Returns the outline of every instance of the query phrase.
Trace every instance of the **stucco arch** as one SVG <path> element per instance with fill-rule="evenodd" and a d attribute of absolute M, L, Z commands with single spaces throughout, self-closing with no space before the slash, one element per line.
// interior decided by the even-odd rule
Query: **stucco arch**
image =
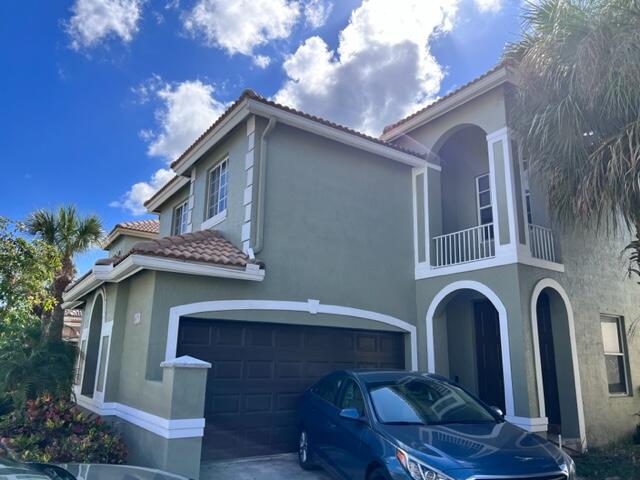
<path fill-rule="evenodd" d="M 86 348 L 84 352 L 80 352 L 80 355 L 84 355 L 82 377 L 79 383 L 81 387 L 81 393 L 84 395 L 89 394 L 91 397 L 95 392 L 97 377 L 97 371 L 101 345 L 102 329 L 106 316 L 106 293 L 104 288 L 100 288 L 96 292 L 91 303 L 91 307 L 89 311 L 87 327 L 83 328 L 81 336 L 82 340 L 86 340 Z M 90 377 L 86 377 L 89 370 Z M 95 310 L 99 307 L 99 311 Z"/>
<path fill-rule="evenodd" d="M 438 159 L 438 164 L 440 164 L 439 159 L 440 151 L 442 148 L 452 136 L 461 131 L 468 128 L 472 128 L 481 130 L 484 134 L 486 136 L 488 132 L 480 125 L 476 123 L 465 122 L 457 124 L 449 128 L 440 135 L 434 143 L 431 149 L 431 152 L 434 158 Z"/>
<path fill-rule="evenodd" d="M 532 293 L 530 306 L 531 310 L 531 322 L 535 369 L 538 399 L 540 417 L 546 417 L 545 404 L 538 328 L 537 308 L 537 304 L 540 294 L 546 289 L 550 289 L 556 292 L 563 301 L 566 312 L 566 317 L 570 343 L 573 372 L 573 378 L 577 408 L 578 424 L 580 436 L 581 448 L 586 448 L 586 436 L 584 414 L 577 354 L 574 317 L 572 306 L 568 295 L 564 288 L 555 280 L 551 278 L 542 278 L 535 286 Z"/>
<path fill-rule="evenodd" d="M 177 349 L 179 324 L 181 316 L 200 313 L 212 312 L 252 310 L 267 310 L 305 312 L 311 314 L 321 313 L 354 317 L 370 320 L 397 327 L 410 335 L 410 348 L 411 370 L 417 370 L 417 341 L 416 326 L 392 316 L 372 311 L 337 305 L 322 304 L 317 300 L 310 299 L 305 302 L 297 301 L 265 300 L 223 300 L 198 302 L 175 306 L 170 309 L 165 356 L 165 361 L 175 360 Z"/>
<path fill-rule="evenodd" d="M 503 367 L 505 407 L 507 416 L 515 416 L 514 400 L 511 369 L 511 359 L 509 341 L 507 310 L 497 294 L 486 285 L 476 281 L 464 280 L 451 283 L 443 288 L 436 294 L 431 302 L 427 311 L 426 320 L 427 351 L 428 363 L 427 368 L 430 373 L 435 373 L 435 353 L 434 320 L 438 307 L 452 294 L 461 290 L 472 290 L 481 294 L 491 302 L 498 312 L 500 329 L 501 349 Z"/>

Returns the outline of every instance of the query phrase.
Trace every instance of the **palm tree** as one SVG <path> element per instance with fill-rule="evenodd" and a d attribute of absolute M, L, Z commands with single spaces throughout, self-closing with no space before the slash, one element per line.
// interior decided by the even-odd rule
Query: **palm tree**
<path fill-rule="evenodd" d="M 76 272 L 73 260 L 74 255 L 85 252 L 93 246 L 98 244 L 102 236 L 102 226 L 98 216 L 92 215 L 82 218 L 73 206 L 60 207 L 57 211 L 38 210 L 30 214 L 26 221 L 27 229 L 32 235 L 36 235 L 46 242 L 52 245 L 59 251 L 62 265 L 55 275 L 52 285 L 52 294 L 57 302 L 47 321 L 47 335 L 50 340 L 60 340 L 63 328 L 64 311 L 62 307 L 62 295 L 67 287 L 73 280 Z"/>
<path fill-rule="evenodd" d="M 511 106 L 514 129 L 521 143 L 532 173 L 539 176 L 548 191 L 548 202 L 555 216 L 564 222 L 573 221 L 582 226 L 603 227 L 606 232 L 620 232 L 620 226 L 631 232 L 635 238 L 629 245 L 629 273 L 640 275 L 640 0 L 537 0 L 526 5 L 523 17 L 523 34 L 518 42 L 508 47 L 505 60 L 514 67 L 517 87 Z"/>

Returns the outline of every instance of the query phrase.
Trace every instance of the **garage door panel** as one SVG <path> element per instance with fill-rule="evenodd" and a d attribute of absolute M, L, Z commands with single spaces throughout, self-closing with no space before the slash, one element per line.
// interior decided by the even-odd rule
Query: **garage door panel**
<path fill-rule="evenodd" d="M 355 368 L 404 368 L 404 341 L 401 333 L 266 323 L 181 318 L 177 355 L 189 355 L 213 364 L 208 373 L 205 404 L 205 424 L 202 457 L 205 461 L 294 451 L 296 447 L 299 401 L 304 390 L 324 375 L 335 370 Z"/>

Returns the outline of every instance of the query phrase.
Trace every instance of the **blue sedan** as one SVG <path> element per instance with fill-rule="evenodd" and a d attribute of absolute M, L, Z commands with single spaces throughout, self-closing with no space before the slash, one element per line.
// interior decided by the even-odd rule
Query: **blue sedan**
<path fill-rule="evenodd" d="M 438 376 L 400 371 L 339 371 L 326 376 L 304 393 L 301 406 L 301 423 L 298 457 L 303 470 L 321 466 L 336 478 L 371 480 L 472 480 L 476 479 L 499 480 L 575 480 L 575 465 L 570 457 L 548 441 L 506 422 L 499 410 L 485 405 L 464 389 Z"/>

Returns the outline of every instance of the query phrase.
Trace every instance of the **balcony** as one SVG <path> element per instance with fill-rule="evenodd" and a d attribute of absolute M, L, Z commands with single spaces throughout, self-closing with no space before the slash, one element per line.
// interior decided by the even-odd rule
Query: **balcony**
<path fill-rule="evenodd" d="M 548 228 L 533 224 L 529 224 L 529 242 L 531 254 L 533 257 L 550 262 L 558 262 L 555 249 L 553 234 L 552 230 Z"/>
<path fill-rule="evenodd" d="M 417 279 L 447 275 L 518 263 L 558 271 L 565 271 L 560 259 L 559 245 L 555 243 L 553 231 L 547 227 L 551 222 L 544 200 L 544 190 L 535 182 L 529 182 L 526 166 L 519 158 L 517 144 L 509 138 L 509 131 L 505 127 L 489 134 L 475 125 L 466 124 L 445 133 L 432 152 L 432 163 L 425 168 L 414 170 L 413 184 L 414 198 L 414 220 L 415 270 Z"/>
<path fill-rule="evenodd" d="M 455 232 L 437 236 L 433 238 L 433 250 L 434 254 L 433 265 L 434 268 L 461 264 L 494 257 L 495 255 L 495 244 L 493 223 L 489 223 Z"/>
<path fill-rule="evenodd" d="M 496 257 L 496 249 L 493 223 L 490 223 L 438 236 L 432 237 L 432 268 L 439 268 L 463 264 L 492 258 Z M 542 260 L 556 263 L 560 262 L 557 255 L 552 229 L 533 224 L 529 224 L 529 246 L 532 257 Z"/>

